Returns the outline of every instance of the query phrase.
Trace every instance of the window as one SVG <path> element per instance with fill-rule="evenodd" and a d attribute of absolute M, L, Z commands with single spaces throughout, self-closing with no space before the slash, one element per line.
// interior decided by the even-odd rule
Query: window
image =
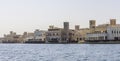
<path fill-rule="evenodd" d="M 57 36 L 60 34 L 56 33 L 56 37 Z"/>
<path fill-rule="evenodd" d="M 113 35 L 113 31 L 112 29 L 112 33 Z"/>
<path fill-rule="evenodd" d="M 82 40 L 82 38 L 79 39 Z"/>
<path fill-rule="evenodd" d="M 118 35 L 118 30 L 117 33 Z"/>
<path fill-rule="evenodd" d="M 53 33 L 53 36 L 55 36 L 55 33 Z"/>
<path fill-rule="evenodd" d="M 116 31 L 113 32 L 116 33 Z"/>
<path fill-rule="evenodd" d="M 107 33 L 107 31 L 104 32 Z"/>

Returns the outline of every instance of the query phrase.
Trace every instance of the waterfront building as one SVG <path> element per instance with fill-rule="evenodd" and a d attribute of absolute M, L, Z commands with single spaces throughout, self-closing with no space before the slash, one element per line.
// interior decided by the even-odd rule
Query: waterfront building
<path fill-rule="evenodd" d="M 40 30 L 38 29 L 34 31 L 34 41 L 36 41 L 40 43 L 45 43 L 46 41 L 46 31 Z"/>
<path fill-rule="evenodd" d="M 24 39 L 24 43 L 28 43 L 27 42 L 29 43 L 30 41 L 34 41 L 34 33 L 30 32 L 28 33 L 27 33 L 23 35 Z"/>
<path fill-rule="evenodd" d="M 116 41 L 120 40 L 120 24 L 116 24 L 116 19 L 110 19 L 110 24 L 104 24 L 96 26 L 96 29 L 95 27 L 94 32 L 88 33 L 86 35 L 86 41 L 107 41 L 105 40 L 109 41 L 118 40 Z"/>
<path fill-rule="evenodd" d="M 33 32 L 29 33 L 28 32 L 24 32 L 23 35 L 17 35 L 15 32 L 11 31 L 10 30 L 10 34 L 6 35 L 4 35 L 4 38 L 0 39 L 1 40 L 0 42 L 6 42 L 10 43 L 8 42 L 17 43 L 28 43 L 26 42 L 34 43 L 34 42 L 38 43 L 42 42 L 51 43 L 75 43 L 79 42 L 92 41 L 98 41 L 103 40 L 101 41 L 112 40 L 120 40 L 120 24 L 116 24 L 116 19 L 110 19 L 110 23 L 108 24 L 104 24 L 96 25 L 96 21 L 94 20 L 90 20 L 89 23 L 89 28 L 80 28 L 80 26 L 79 25 L 75 25 L 75 29 L 70 29 L 69 26 L 69 22 L 64 22 L 63 24 L 63 28 L 54 27 L 53 25 L 49 26 L 49 27 L 48 31 L 38 30 L 38 29 Z"/>
<path fill-rule="evenodd" d="M 21 41 L 21 43 L 25 43 L 23 42 L 28 41 L 26 40 L 27 36 L 28 33 L 26 32 L 24 32 L 23 35 L 22 34 L 20 38 L 19 38 Z"/>
<path fill-rule="evenodd" d="M 107 29 L 107 36 L 108 40 L 117 40 L 115 41 L 119 40 L 120 42 L 120 25 L 115 25 L 117 26 L 109 26 Z"/>
<path fill-rule="evenodd" d="M 46 34 L 47 34 L 46 38 L 47 38 L 46 42 L 49 43 L 60 43 L 62 38 L 61 36 L 62 30 L 61 28 L 53 27 L 55 26 L 50 26 Z"/>
<path fill-rule="evenodd" d="M 94 33 L 87 33 L 86 38 L 85 40 L 90 42 L 94 42 L 103 41 L 107 40 L 107 33 L 103 32 L 98 32 Z"/>
<path fill-rule="evenodd" d="M 85 42 L 85 40 L 86 34 L 91 32 L 92 31 L 88 28 L 80 28 L 80 30 L 76 31 L 80 34 L 79 38 L 80 38 L 79 42 Z"/>
<path fill-rule="evenodd" d="M 75 25 L 75 30 L 79 36 L 75 36 L 78 37 L 78 42 L 85 42 L 86 34 L 89 33 L 90 33 L 94 32 L 97 27 L 96 26 L 96 21 L 94 20 L 90 20 L 89 23 L 89 28 L 79 28 L 78 24 L 76 27 Z"/>
<path fill-rule="evenodd" d="M 78 43 L 80 41 L 81 35 L 79 32 L 80 31 L 74 30 L 69 30 L 69 41 L 67 42 L 72 43 Z"/>
<path fill-rule="evenodd" d="M 4 35 L 4 40 L 1 42 L 6 43 L 20 43 L 21 41 L 19 39 L 21 35 L 17 35 L 16 32 L 10 31 L 10 34 L 6 35 Z"/>
<path fill-rule="evenodd" d="M 47 32 L 47 42 L 50 43 L 75 43 L 73 42 L 77 43 L 78 41 L 79 39 L 80 41 L 80 35 L 78 31 L 76 30 L 69 29 L 69 22 L 65 22 L 63 23 L 64 27 L 62 28 L 55 27 L 53 26 L 49 26 L 49 28 Z M 77 25 L 77 29 L 80 29 L 78 27 Z"/>
<path fill-rule="evenodd" d="M 0 37 L 0 43 L 2 43 L 4 39 L 3 37 Z"/>

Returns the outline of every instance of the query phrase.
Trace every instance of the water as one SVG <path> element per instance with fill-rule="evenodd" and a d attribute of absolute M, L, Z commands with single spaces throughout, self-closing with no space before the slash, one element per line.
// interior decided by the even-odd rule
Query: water
<path fill-rule="evenodd" d="M 120 45 L 118 44 L 105 44 L 107 45 L 103 44 L 0 44 L 0 61 L 120 61 Z"/>

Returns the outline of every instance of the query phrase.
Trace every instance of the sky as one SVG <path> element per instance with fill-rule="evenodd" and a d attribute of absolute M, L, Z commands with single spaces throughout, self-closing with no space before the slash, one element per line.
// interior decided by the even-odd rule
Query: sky
<path fill-rule="evenodd" d="M 53 25 L 57 27 L 63 27 L 63 22 L 70 22 L 70 28 L 72 28 L 73 29 L 75 25 L 80 25 L 81 28 L 84 28 L 89 27 L 89 20 L 96 20 L 97 24 L 109 23 L 109 20 L 112 19 L 117 19 L 117 23 L 120 23 L 120 0 L 0 0 L 0 36 L 1 38 L 4 34 L 8 34 L 10 30 L 11 31 L 18 32 L 16 33 L 21 34 L 25 31 L 29 32 L 33 32 L 35 29 L 46 30 L 48 29 L 49 25 Z"/>

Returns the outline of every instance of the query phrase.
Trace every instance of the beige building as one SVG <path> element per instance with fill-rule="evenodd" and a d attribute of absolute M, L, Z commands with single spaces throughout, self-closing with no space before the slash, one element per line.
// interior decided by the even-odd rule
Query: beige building
<path fill-rule="evenodd" d="M 102 41 L 107 40 L 113 40 L 120 39 L 120 35 L 119 34 L 120 30 L 119 27 L 120 29 L 120 24 L 116 24 L 116 19 L 110 19 L 110 24 L 103 24 L 96 26 L 94 27 L 96 28 L 89 28 L 92 29 L 92 32 L 86 34 L 86 40 L 97 41 L 95 40 L 99 41 L 97 40 L 104 40 Z"/>
<path fill-rule="evenodd" d="M 10 30 L 10 34 L 6 35 L 4 35 L 4 39 L 3 37 L 2 42 L 6 42 L 23 43 L 31 41 L 43 41 L 49 43 L 53 42 L 58 43 L 72 43 L 76 42 L 74 43 L 80 42 L 84 42 L 86 38 L 86 34 L 88 38 L 88 34 L 91 35 L 89 34 L 95 33 L 99 33 L 99 35 L 104 35 L 105 32 L 106 34 L 108 27 L 112 26 L 111 27 L 119 26 L 120 24 L 116 24 L 116 19 L 110 19 L 110 23 L 108 24 L 104 24 L 96 25 L 96 21 L 94 20 L 90 20 L 89 23 L 89 28 L 80 28 L 80 27 L 79 25 L 75 25 L 75 29 L 74 30 L 69 28 L 69 22 L 64 22 L 63 24 L 63 28 L 54 27 L 53 24 L 51 27 L 50 25 L 48 31 L 35 30 L 34 32 L 30 33 L 24 32 L 23 35 L 17 35 L 15 32 L 11 31 Z M 96 34 L 92 36 L 98 35 Z"/>
<path fill-rule="evenodd" d="M 20 43 L 21 41 L 19 39 L 21 35 L 17 35 L 15 32 L 11 31 L 10 30 L 10 34 L 6 35 L 4 35 L 4 40 L 1 42 L 6 43 Z"/>
<path fill-rule="evenodd" d="M 2 36 L 0 39 L 0 43 L 1 43 L 5 40 L 4 39 Z"/>
<path fill-rule="evenodd" d="M 100 33 L 104 32 L 105 33 L 107 29 L 108 26 L 116 26 L 117 24 L 116 23 L 116 19 L 110 19 L 110 24 L 105 24 L 97 25 L 96 27 L 96 20 L 90 20 L 89 23 L 89 28 L 80 28 L 78 31 L 76 26 L 75 29 L 76 27 L 75 31 L 76 29 L 80 34 L 80 41 L 79 39 L 80 42 L 85 40 L 86 38 L 86 34 L 89 33 L 89 34 L 92 33 Z"/>
<path fill-rule="evenodd" d="M 79 36 L 80 38 L 79 42 L 84 42 L 86 35 L 86 34 L 91 32 L 91 29 L 87 28 L 83 28 L 79 30 L 78 29 L 78 33 L 81 35 Z"/>
<path fill-rule="evenodd" d="M 34 39 L 34 33 L 30 32 L 28 33 L 26 33 L 22 36 L 23 38 L 24 43 L 31 41 L 35 40 Z"/>
<path fill-rule="evenodd" d="M 62 30 L 63 29 L 59 28 L 53 26 L 49 26 L 49 28 L 46 34 L 47 34 L 46 37 L 47 38 L 46 42 L 49 43 L 60 43 L 62 38 L 61 39 L 62 35 L 61 37 Z"/>
<path fill-rule="evenodd" d="M 69 22 L 64 22 L 63 25 L 64 25 L 63 28 L 59 28 L 52 26 L 49 27 L 47 34 L 47 42 L 61 43 L 77 43 L 78 41 L 79 39 L 80 41 L 80 36 L 79 38 L 80 35 L 78 31 L 79 30 L 75 30 L 69 29 Z M 79 29 L 79 26 L 76 26 L 76 29 Z"/>
<path fill-rule="evenodd" d="M 30 39 L 32 39 L 34 35 L 33 33 L 24 32 L 19 38 L 19 39 L 21 42 L 22 43 L 23 43 L 29 40 Z"/>
<path fill-rule="evenodd" d="M 116 26 L 117 24 L 116 23 L 116 19 L 110 19 L 110 24 L 103 24 L 96 26 L 94 27 L 96 28 L 92 28 L 94 31 L 92 32 L 105 32 L 106 31 L 108 26 Z M 91 29 L 91 28 L 90 28 L 90 29 Z"/>

